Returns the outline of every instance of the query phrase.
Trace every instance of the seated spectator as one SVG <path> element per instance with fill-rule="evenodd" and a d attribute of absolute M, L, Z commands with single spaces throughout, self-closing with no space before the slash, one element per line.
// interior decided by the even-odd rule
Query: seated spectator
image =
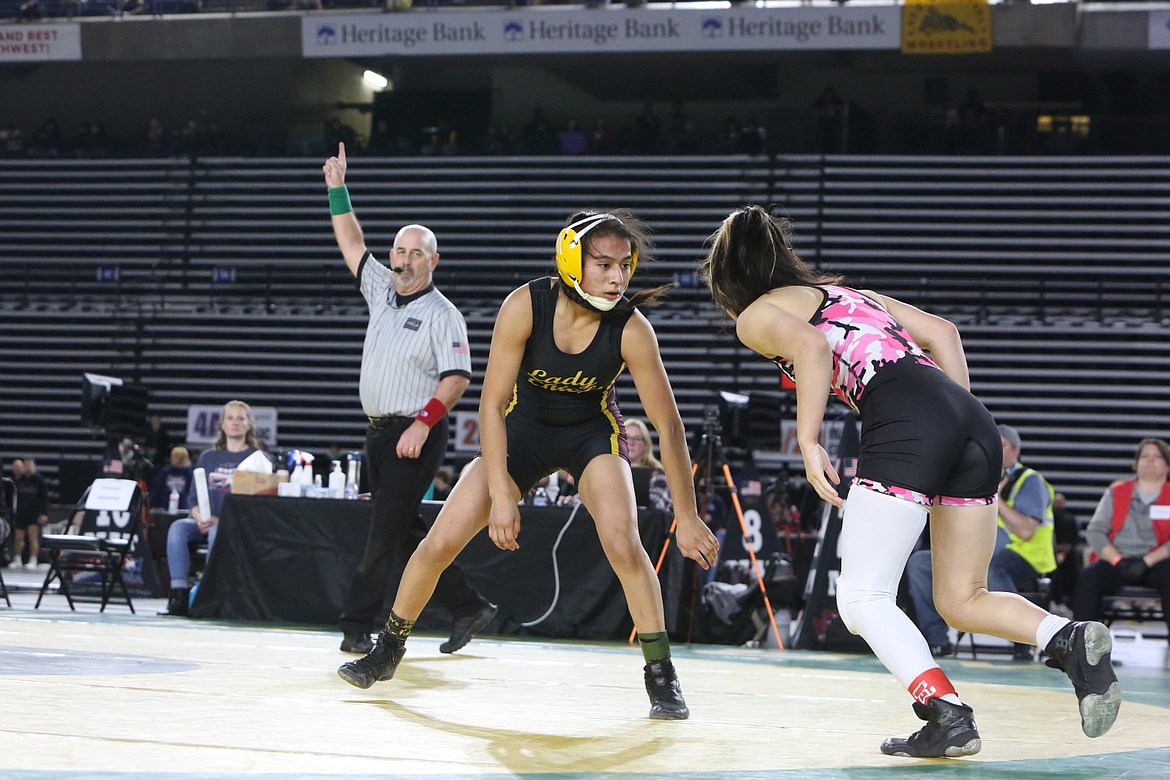
<path fill-rule="evenodd" d="M 673 503 L 662 464 L 654 456 L 652 443 L 647 425 L 642 420 L 634 418 L 625 421 L 628 451 L 631 465 L 648 467 L 653 469 L 650 481 L 649 494 L 649 506 L 669 513 L 673 513 Z"/>
<path fill-rule="evenodd" d="M 1054 494 L 1053 503 L 1057 569 L 1050 575 L 1052 579 L 1051 597 L 1054 603 L 1062 605 L 1071 611 L 1072 598 L 1083 563 L 1082 548 L 1079 525 L 1076 515 L 1067 508 L 1066 497 L 1060 492 Z"/>
<path fill-rule="evenodd" d="M 433 479 L 433 488 L 431 500 L 440 501 L 445 501 L 454 485 L 455 477 L 454 470 L 451 466 L 445 465 L 438 469 Z"/>
<path fill-rule="evenodd" d="M 189 453 L 185 447 L 178 446 L 171 449 L 169 462 L 158 471 L 151 484 L 150 493 L 152 508 L 168 508 L 172 492 L 178 492 L 178 509 L 183 510 L 189 509 L 188 500 L 193 479 L 193 469 Z"/>
<path fill-rule="evenodd" d="M 190 544 L 206 543 L 210 555 L 214 544 L 224 500 L 230 492 L 232 475 L 242 461 L 259 449 L 256 434 L 256 423 L 248 404 L 234 399 L 224 406 L 214 447 L 201 453 L 195 467 L 206 470 L 209 505 L 209 515 L 204 517 L 199 507 L 197 489 L 193 479 L 186 498 L 192 516 L 175 521 L 169 529 L 167 541 L 167 554 L 171 593 L 166 612 L 159 614 L 183 616 L 187 614 L 190 589 L 188 580 L 190 569 Z"/>
<path fill-rule="evenodd" d="M 1162 439 L 1148 438 L 1139 442 L 1134 461 L 1135 478 L 1113 483 L 1102 497 L 1086 529 L 1086 539 L 1092 550 L 1089 564 L 1080 573 L 1073 599 L 1074 620 L 1100 619 L 1102 598 L 1116 593 L 1124 585 L 1151 587 L 1159 592 L 1165 612 L 1170 602 L 1170 446 Z M 1170 617 L 1166 625 L 1170 636 Z"/>
<path fill-rule="evenodd" d="M 1004 469 L 999 490 L 999 525 L 995 551 L 989 567 L 987 588 L 991 591 L 1018 592 L 1035 591 L 1039 577 L 1055 570 L 1053 495 L 1052 488 L 1040 473 L 1026 467 L 1019 461 L 1022 445 L 1019 433 L 1011 426 L 999 425 Z M 921 550 L 910 555 L 906 570 L 916 621 L 934 655 L 951 655 L 954 651 L 946 624 L 936 609 L 933 594 L 933 576 L 930 550 Z M 1031 646 L 1017 644 L 1014 655 L 1020 660 L 1031 659 Z"/>

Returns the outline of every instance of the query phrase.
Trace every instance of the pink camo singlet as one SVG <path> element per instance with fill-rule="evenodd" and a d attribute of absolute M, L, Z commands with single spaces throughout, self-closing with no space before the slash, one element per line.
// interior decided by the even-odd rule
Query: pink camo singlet
<path fill-rule="evenodd" d="M 891 364 L 907 361 L 938 368 L 890 313 L 870 298 L 852 289 L 836 286 L 818 286 L 825 299 L 809 321 L 826 335 L 833 353 L 832 393 L 857 412 L 864 393 L 880 369 Z M 793 363 L 786 358 L 778 357 L 773 360 L 784 373 L 795 381 Z"/>

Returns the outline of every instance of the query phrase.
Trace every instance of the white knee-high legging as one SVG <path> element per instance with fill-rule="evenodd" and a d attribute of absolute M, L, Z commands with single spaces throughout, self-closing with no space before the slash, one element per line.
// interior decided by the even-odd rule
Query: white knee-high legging
<path fill-rule="evenodd" d="M 845 503 L 839 546 L 842 560 L 841 573 L 837 581 L 837 605 L 842 619 L 851 632 L 863 637 L 880 660 L 907 690 L 923 672 L 938 665 L 932 658 L 927 642 L 912 620 L 896 605 L 897 588 L 908 558 L 927 521 L 927 510 L 918 504 L 863 488 L 853 484 Z"/>

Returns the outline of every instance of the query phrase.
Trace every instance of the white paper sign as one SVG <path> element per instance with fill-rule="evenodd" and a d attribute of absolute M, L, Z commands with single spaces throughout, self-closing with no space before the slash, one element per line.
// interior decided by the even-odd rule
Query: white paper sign
<path fill-rule="evenodd" d="M 90 510 L 124 511 L 129 509 L 137 483 L 132 480 L 101 478 L 93 482 L 86 499 L 85 509 Z"/>

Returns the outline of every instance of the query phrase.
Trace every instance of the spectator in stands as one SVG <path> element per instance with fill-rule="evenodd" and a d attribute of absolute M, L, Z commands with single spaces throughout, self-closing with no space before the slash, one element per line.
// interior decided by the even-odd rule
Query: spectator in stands
<path fill-rule="evenodd" d="M 61 137 L 57 124 L 52 117 L 44 120 L 41 126 L 33 136 L 29 144 L 28 151 L 30 157 L 49 158 L 58 158 L 61 153 Z"/>
<path fill-rule="evenodd" d="M 535 154 L 555 154 L 558 150 L 558 140 L 550 122 L 546 117 L 543 107 L 538 106 L 533 108 L 532 115 L 524 127 L 521 140 L 522 146 L 521 152 Z"/>
<path fill-rule="evenodd" d="M 1086 539 L 1092 550 L 1089 564 L 1081 572 L 1073 599 L 1073 618 L 1091 620 L 1101 616 L 1101 598 L 1117 593 L 1122 586 L 1144 586 L 1158 590 L 1166 615 L 1170 599 L 1170 444 L 1159 438 L 1146 438 L 1139 443 L 1134 460 L 1135 478 L 1114 482 L 1101 498 L 1086 530 Z M 1170 635 L 1170 616 L 1166 624 Z"/>
<path fill-rule="evenodd" d="M 1022 443 L 1018 430 L 1006 425 L 998 425 L 1003 459 L 1003 472 L 998 491 L 997 540 L 988 571 L 988 590 L 1015 593 L 1037 591 L 1038 578 L 1055 571 L 1053 488 L 1040 473 L 1023 465 L 1019 459 Z M 953 655 L 954 648 L 949 639 L 947 626 L 936 609 L 933 594 L 934 581 L 930 550 L 920 550 L 910 555 L 906 570 L 917 626 L 925 637 L 933 655 Z M 1032 660 L 1031 644 L 1016 643 L 1013 656 L 1018 660 Z"/>
<path fill-rule="evenodd" d="M 40 20 L 44 15 L 41 0 L 24 0 L 17 5 L 18 15 L 18 19 L 28 21 Z"/>
<path fill-rule="evenodd" d="M 164 426 L 161 417 L 156 414 L 148 417 L 148 428 L 143 443 L 143 453 L 153 464 L 160 464 L 171 457 L 173 446 L 171 436 Z"/>
<path fill-rule="evenodd" d="M 647 425 L 640 419 L 632 418 L 624 422 L 626 433 L 629 456 L 631 466 L 640 466 L 651 470 L 649 485 L 649 506 L 669 513 L 673 512 L 673 504 L 664 468 L 654 454 L 652 443 Z"/>
<path fill-rule="evenodd" d="M 408 564 L 386 625 L 370 655 L 341 667 L 339 675 L 362 689 L 392 677 L 405 652 L 405 643 L 438 578 L 473 537 L 486 528 L 491 541 L 502 551 L 518 550 L 521 518 L 517 503 L 534 483 L 559 468 L 569 468 L 595 524 L 604 550 L 623 585 L 645 658 L 644 677 L 654 719 L 683 719 L 689 715 L 670 656 L 659 583 L 639 536 L 625 433 L 612 388 L 617 376 L 628 366 L 644 406 L 661 437 L 667 475 L 678 512 L 677 541 L 679 551 L 706 568 L 717 559 L 717 540 L 698 519 L 683 427 L 649 320 L 637 309 L 657 299 L 663 288 L 624 296 L 637 262 L 649 259 L 647 229 L 629 213 L 578 212 L 569 217 L 556 242 L 557 277 L 535 279 L 508 295 L 496 320 L 481 396 L 479 421 L 483 455 L 473 461 Z"/>
<path fill-rule="evenodd" d="M 987 120 L 986 109 L 980 97 L 977 89 L 971 88 L 967 93 L 963 103 L 958 108 L 957 113 L 958 151 L 965 153 L 986 151 L 986 142 Z"/>
<path fill-rule="evenodd" d="M 367 155 L 382 156 L 393 154 L 395 147 L 395 138 L 390 128 L 388 120 L 380 117 L 374 124 L 367 142 L 366 149 Z"/>
<path fill-rule="evenodd" d="M 767 129 L 754 117 L 750 117 L 740 130 L 740 151 L 746 154 L 757 155 L 765 152 L 767 145 Z"/>
<path fill-rule="evenodd" d="M 7 123 L 0 131 L 0 155 L 9 158 L 17 158 L 25 156 L 26 151 L 26 147 L 24 135 L 22 131 L 12 123 Z"/>
<path fill-rule="evenodd" d="M 204 154 L 214 156 L 223 155 L 229 153 L 230 142 L 228 137 L 219 121 L 213 119 L 208 122 L 204 134 Z"/>
<path fill-rule="evenodd" d="M 146 155 L 158 157 L 168 155 L 170 150 L 169 136 L 163 122 L 157 117 L 150 117 L 144 138 Z"/>
<path fill-rule="evenodd" d="M 587 154 L 588 149 L 588 137 L 580 128 L 576 118 L 570 118 L 558 136 L 561 154 L 574 156 Z"/>
<path fill-rule="evenodd" d="M 484 131 L 476 143 L 480 153 L 487 155 L 512 154 L 517 151 L 517 143 L 513 133 L 508 127 L 503 127 L 491 124 Z"/>
<path fill-rule="evenodd" d="M 325 120 L 323 134 L 324 149 L 337 149 L 339 144 L 343 144 L 352 152 L 358 152 L 359 148 L 356 130 L 352 127 L 344 123 L 337 117 L 330 117 Z"/>
<path fill-rule="evenodd" d="M 1002 448 L 993 418 L 969 390 L 969 375 L 961 338 L 952 323 L 886 296 L 841 286 L 841 278 L 815 271 L 792 250 L 788 221 L 752 205 L 731 213 L 711 238 L 711 250 L 699 268 L 718 305 L 736 321 L 736 334 L 745 345 L 776 362 L 790 378 L 797 377 L 797 430 L 807 481 L 824 501 L 844 511 L 840 534 L 841 570 L 836 585 L 837 608 L 846 627 L 863 638 L 914 699 L 915 714 L 927 724 L 908 739 L 891 738 L 881 744 L 882 753 L 915 757 L 955 757 L 977 753 L 982 745 L 971 707 L 964 705 L 915 625 L 896 605 L 896 590 L 909 554 L 930 517 L 936 605 L 947 622 L 964 632 L 990 634 L 1042 647 L 1073 683 L 1086 736 L 1102 736 L 1116 720 L 1121 694 L 1111 662 L 1111 637 L 1107 626 L 1059 618 L 1016 594 L 988 591 L 988 571 L 995 545 L 996 509 L 1002 476 Z M 860 452 L 846 502 L 833 487 L 841 480 L 819 438 L 830 391 L 861 416 Z"/>
<path fill-rule="evenodd" d="M 742 127 L 737 119 L 734 115 L 730 115 L 725 119 L 723 130 L 720 139 L 720 152 L 728 154 L 737 154 L 741 152 L 741 139 Z"/>
<path fill-rule="evenodd" d="M 193 479 L 185 497 L 185 503 L 190 509 L 190 517 L 177 520 L 170 526 L 167 539 L 167 554 L 171 594 L 164 615 L 183 616 L 187 615 L 190 592 L 189 577 L 191 560 L 189 546 L 193 544 L 206 543 L 209 557 L 214 545 L 224 500 L 230 492 L 232 475 L 241 462 L 258 450 L 256 423 L 249 405 L 243 401 L 233 400 L 224 405 L 214 446 L 201 453 L 194 468 L 206 471 L 209 506 L 209 514 L 205 517 L 200 509 L 197 486 Z"/>
<path fill-rule="evenodd" d="M 844 125 L 846 119 L 845 102 L 836 92 L 832 85 L 826 85 L 810 106 L 815 119 L 817 131 L 817 151 L 821 153 L 843 153 Z"/>
<path fill-rule="evenodd" d="M 616 142 L 615 136 L 604 117 L 598 117 L 595 121 L 594 125 L 589 134 L 589 150 L 591 154 L 598 155 L 614 154 Z"/>
<path fill-rule="evenodd" d="M 178 510 L 187 510 L 190 506 L 189 502 L 193 477 L 193 468 L 189 453 L 185 446 L 172 447 L 168 463 L 159 469 L 151 483 L 150 494 L 152 507 L 162 509 L 169 507 L 171 493 L 177 493 Z"/>
<path fill-rule="evenodd" d="M 634 152 L 638 154 L 656 154 L 659 150 L 659 144 L 662 131 L 662 122 L 656 113 L 652 103 L 646 102 L 641 113 L 636 116 L 634 122 Z"/>
<path fill-rule="evenodd" d="M 14 533 L 14 553 L 13 560 L 18 563 L 22 560 L 27 539 L 28 558 L 24 568 L 36 570 L 40 567 L 39 560 L 41 527 L 48 522 L 49 500 L 47 484 L 43 476 L 38 473 L 35 459 L 31 458 L 12 461 L 12 473 L 17 493 L 16 509 L 12 525 Z"/>

